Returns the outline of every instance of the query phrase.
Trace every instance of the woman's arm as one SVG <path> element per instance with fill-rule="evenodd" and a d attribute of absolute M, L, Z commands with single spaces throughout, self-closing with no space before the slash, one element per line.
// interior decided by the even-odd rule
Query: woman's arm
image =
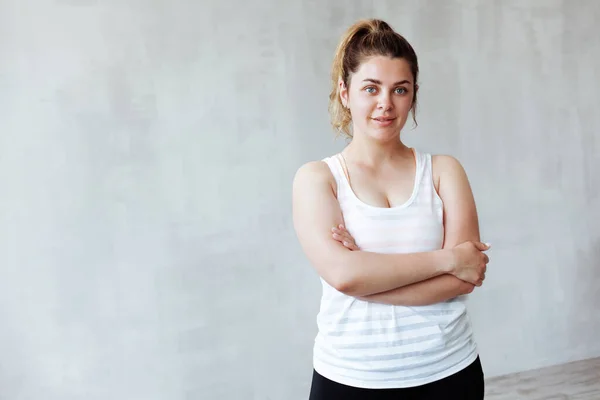
<path fill-rule="evenodd" d="M 472 292 L 475 286 L 459 279 L 451 275 L 442 275 L 425 281 L 414 284 L 389 291 L 368 296 L 362 296 L 356 297 L 362 300 L 377 303 L 406 306 L 422 306 L 434 304 L 446 301 L 461 295 L 468 294 Z"/>
<path fill-rule="evenodd" d="M 434 156 L 432 161 L 434 173 L 439 179 L 438 193 L 444 204 L 444 249 L 450 249 L 466 241 L 480 241 L 478 218 L 474 199 L 468 179 L 463 167 L 455 158 L 448 156 Z M 410 306 L 428 305 L 445 301 L 458 296 L 471 293 L 476 285 L 464 281 L 450 274 L 447 274 L 386 292 L 360 297 L 362 300 L 387 304 Z M 353 244 L 353 239 L 347 241 Z"/>
<path fill-rule="evenodd" d="M 335 195 L 335 181 L 325 162 L 311 162 L 301 167 L 296 174 L 293 185 L 293 214 L 294 226 L 301 245 L 309 260 L 323 279 L 339 291 L 355 297 L 366 296 L 388 291 L 446 274 L 452 274 L 475 284 L 479 283 L 485 264 L 485 257 L 476 246 L 483 246 L 478 243 L 464 243 L 452 249 L 443 249 L 429 252 L 400 254 L 382 254 L 349 250 L 331 237 L 331 227 L 343 224 L 342 213 Z"/>

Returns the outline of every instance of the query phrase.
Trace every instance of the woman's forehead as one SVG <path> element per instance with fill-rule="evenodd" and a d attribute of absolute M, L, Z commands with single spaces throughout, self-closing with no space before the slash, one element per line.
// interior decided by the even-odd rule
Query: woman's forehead
<path fill-rule="evenodd" d="M 407 80 L 412 82 L 412 74 L 409 63 L 404 58 L 392 58 L 384 56 L 373 56 L 363 61 L 353 77 L 353 81 L 357 79 L 362 80 L 366 79 L 377 80 L 384 84 L 391 84 Z"/>

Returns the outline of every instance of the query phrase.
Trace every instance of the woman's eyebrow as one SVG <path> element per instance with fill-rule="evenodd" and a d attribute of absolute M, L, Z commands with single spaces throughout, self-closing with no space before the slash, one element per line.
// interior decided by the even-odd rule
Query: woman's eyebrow
<path fill-rule="evenodd" d="M 362 81 L 364 82 L 369 82 L 380 85 L 382 84 L 382 82 L 378 80 L 369 78 L 367 78 Z M 400 81 L 393 84 L 393 86 L 404 84 L 410 84 L 410 81 L 408 80 L 402 80 L 404 81 Z"/>

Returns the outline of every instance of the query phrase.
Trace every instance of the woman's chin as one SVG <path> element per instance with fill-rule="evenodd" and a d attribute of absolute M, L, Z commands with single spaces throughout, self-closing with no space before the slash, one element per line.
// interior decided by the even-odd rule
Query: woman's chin
<path fill-rule="evenodd" d="M 373 128 L 369 129 L 368 134 L 369 137 L 375 140 L 385 142 L 398 139 L 400 135 L 400 130 L 395 127 L 388 127 L 384 128 L 378 127 L 373 129 Z"/>

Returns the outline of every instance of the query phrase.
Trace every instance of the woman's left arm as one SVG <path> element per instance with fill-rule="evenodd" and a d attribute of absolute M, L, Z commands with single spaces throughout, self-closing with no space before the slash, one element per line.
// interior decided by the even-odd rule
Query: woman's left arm
<path fill-rule="evenodd" d="M 432 156 L 432 162 L 434 173 L 434 182 L 439 195 L 442 200 L 444 209 L 444 239 L 443 248 L 451 248 L 467 241 L 480 241 L 478 217 L 473 194 L 469 181 L 464 169 L 458 160 L 452 156 Z M 447 274 L 393 290 L 359 298 L 362 300 L 379 303 L 408 306 L 418 306 L 439 303 L 473 291 L 475 286 L 452 275 Z M 353 244 L 353 240 L 348 241 Z"/>

